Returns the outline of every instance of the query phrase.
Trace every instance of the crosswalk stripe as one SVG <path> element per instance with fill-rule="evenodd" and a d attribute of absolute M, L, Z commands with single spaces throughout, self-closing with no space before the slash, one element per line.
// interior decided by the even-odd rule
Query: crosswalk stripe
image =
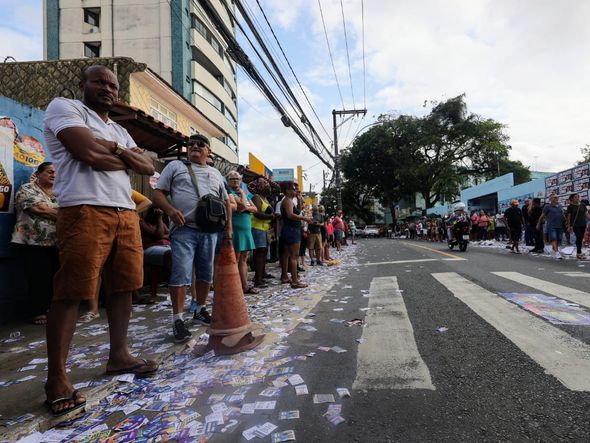
<path fill-rule="evenodd" d="M 590 294 L 585 292 L 557 284 L 533 277 L 528 276 L 517 272 L 492 272 L 496 275 L 522 284 L 541 291 L 567 300 L 578 304 L 587 308 L 590 308 Z"/>
<path fill-rule="evenodd" d="M 353 389 L 425 389 L 434 390 L 429 370 L 419 354 L 415 340 L 413 330 L 403 298 L 400 294 L 396 276 L 373 278 L 370 287 L 369 308 L 366 319 L 369 326 L 363 330 L 362 338 L 363 342 L 358 346 L 357 361 L 357 374 L 353 384 Z"/>
<path fill-rule="evenodd" d="M 590 391 L 590 346 L 572 337 L 563 331 L 521 309 L 517 306 L 494 294 L 455 273 L 432 273 L 435 278 L 478 315 L 501 333 L 531 358 L 543 367 L 547 373 L 551 374 L 569 389 L 577 391 Z"/>

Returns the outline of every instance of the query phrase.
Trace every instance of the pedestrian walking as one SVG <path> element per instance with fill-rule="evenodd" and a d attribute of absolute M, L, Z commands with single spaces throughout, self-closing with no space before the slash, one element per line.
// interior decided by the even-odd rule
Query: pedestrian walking
<path fill-rule="evenodd" d="M 538 253 L 543 253 L 544 249 L 543 230 L 537 226 L 541 217 L 542 213 L 541 201 L 540 198 L 533 198 L 532 203 L 529 214 L 529 222 L 533 230 L 534 249 L 531 250 L 531 252 Z"/>
<path fill-rule="evenodd" d="M 548 238 L 552 246 L 552 251 L 551 256 L 555 259 L 563 259 L 559 251 L 559 246 L 561 243 L 563 233 L 564 219 L 563 208 L 559 202 L 558 196 L 552 193 L 549 198 L 550 202 L 543 207 L 542 214 L 537 224 L 537 228 L 540 229 L 542 221 L 545 221 Z"/>
<path fill-rule="evenodd" d="M 522 232 L 523 218 L 521 209 L 518 206 L 518 200 L 511 200 L 511 206 L 505 211 L 504 216 L 506 221 L 508 233 L 511 244 L 510 251 L 514 253 L 520 254 L 519 243 Z"/>
<path fill-rule="evenodd" d="M 582 252 L 582 244 L 587 221 L 588 219 L 588 209 L 586 205 L 580 201 L 580 194 L 575 193 L 570 196 L 570 203 L 567 208 L 566 213 L 568 231 L 574 233 L 576 238 L 576 245 L 577 259 L 585 261 L 586 257 Z"/>

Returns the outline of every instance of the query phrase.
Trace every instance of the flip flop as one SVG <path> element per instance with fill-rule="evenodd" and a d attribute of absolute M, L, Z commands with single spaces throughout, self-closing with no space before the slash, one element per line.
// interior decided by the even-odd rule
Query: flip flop
<path fill-rule="evenodd" d="M 288 279 L 286 281 L 285 279 L 281 279 L 281 284 L 287 284 L 292 282 Z"/>
<path fill-rule="evenodd" d="M 245 291 L 243 292 L 246 294 L 258 294 L 261 292 L 258 289 L 253 286 L 251 286 Z"/>
<path fill-rule="evenodd" d="M 142 358 L 141 360 L 142 362 L 127 368 L 116 370 L 106 370 L 106 375 L 118 375 L 130 373 L 134 374 L 138 378 L 149 377 L 155 374 L 159 368 L 159 364 L 155 361 L 151 360 L 147 360 Z M 148 369 L 140 370 L 143 368 L 147 368 Z"/>
<path fill-rule="evenodd" d="M 300 282 L 299 283 L 293 284 L 291 284 L 291 288 L 295 289 L 306 288 L 308 287 L 308 285 Z"/>
<path fill-rule="evenodd" d="M 32 320 L 31 320 L 33 324 L 38 325 L 46 325 L 47 323 L 47 317 L 45 314 L 34 317 Z"/>
<path fill-rule="evenodd" d="M 75 405 L 69 408 L 59 411 L 54 411 L 53 407 L 58 404 L 71 401 L 75 402 L 78 397 L 78 390 L 73 390 L 71 397 L 65 397 L 59 398 L 53 401 L 45 400 L 45 404 L 50 410 L 54 417 L 58 417 L 69 413 L 76 410 L 81 409 L 86 405 L 86 400 L 83 402 Z"/>

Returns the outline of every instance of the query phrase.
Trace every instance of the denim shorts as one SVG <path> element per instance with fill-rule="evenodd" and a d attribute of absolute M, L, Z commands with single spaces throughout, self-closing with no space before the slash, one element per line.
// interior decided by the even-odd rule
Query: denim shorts
<path fill-rule="evenodd" d="M 548 230 L 549 241 L 554 241 L 561 242 L 563 234 L 563 229 L 559 228 L 552 228 Z"/>
<path fill-rule="evenodd" d="M 335 230 L 334 233 L 336 242 L 337 241 L 341 241 L 344 237 L 344 231 L 340 230 Z"/>
<path fill-rule="evenodd" d="M 256 249 L 262 248 L 266 248 L 267 246 L 267 232 L 259 229 L 252 228 L 251 233 L 252 231 L 252 235 Z"/>
<path fill-rule="evenodd" d="M 192 268 L 194 263 L 196 280 L 212 283 L 213 277 L 213 266 L 216 242 L 217 242 L 218 233 L 206 233 L 196 229 L 185 226 L 182 226 L 175 229 L 171 234 L 172 266 L 171 277 L 170 275 L 169 286 L 174 287 L 190 286 L 192 282 Z"/>
<path fill-rule="evenodd" d="M 147 264 L 159 266 L 164 266 L 164 258 L 166 254 L 171 252 L 171 247 L 168 245 L 155 245 L 144 249 L 144 263 Z"/>
<path fill-rule="evenodd" d="M 287 226 L 283 225 L 281 229 L 281 234 L 280 232 L 282 244 L 286 246 L 302 242 L 301 241 L 301 227 L 295 227 Z"/>

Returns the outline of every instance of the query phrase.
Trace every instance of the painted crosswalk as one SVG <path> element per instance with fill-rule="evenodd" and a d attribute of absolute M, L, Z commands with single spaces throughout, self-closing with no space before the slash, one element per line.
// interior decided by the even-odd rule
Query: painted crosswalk
<path fill-rule="evenodd" d="M 516 272 L 493 272 L 493 274 L 516 282 L 524 285 L 578 304 L 587 308 L 590 308 L 590 293 L 585 292 L 561 285 Z"/>
<path fill-rule="evenodd" d="M 408 316 L 405 304 L 397 283 L 396 277 L 382 277 L 373 279 L 370 286 L 369 308 L 367 320 L 371 327 L 364 329 L 362 336 L 363 342 L 359 347 L 357 358 L 357 375 L 353 385 L 353 389 L 381 389 L 385 388 L 402 389 L 436 389 L 432 383 L 430 373 L 419 353 L 414 337 L 413 328 Z"/>
<path fill-rule="evenodd" d="M 556 326 L 460 275 L 454 272 L 432 273 L 434 279 L 478 316 L 502 334 L 524 353 L 571 391 L 590 391 L 590 346 Z M 420 355 L 414 335 L 412 324 L 396 276 L 374 278 L 371 283 L 367 320 L 369 327 L 363 330 L 362 341 L 357 353 L 357 373 L 353 389 L 435 389 L 429 369 Z M 590 294 L 560 285 L 514 272 L 493 272 L 498 276 L 590 308 Z"/>

